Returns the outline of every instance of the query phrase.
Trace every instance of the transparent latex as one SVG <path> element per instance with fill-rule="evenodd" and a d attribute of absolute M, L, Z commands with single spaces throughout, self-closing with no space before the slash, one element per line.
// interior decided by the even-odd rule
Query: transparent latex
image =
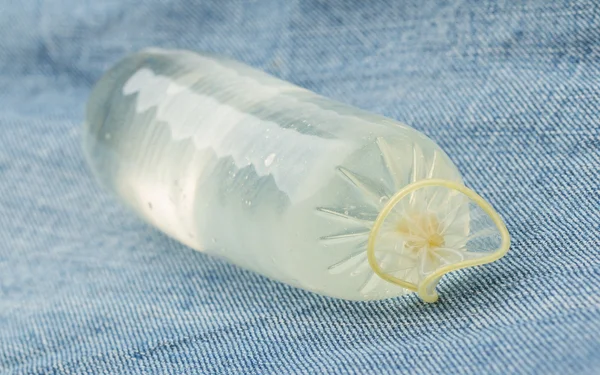
<path fill-rule="evenodd" d="M 99 180 L 149 223 L 187 245 L 279 281 L 329 296 L 355 300 L 380 299 L 417 291 L 427 300 L 434 301 L 435 285 L 443 273 L 469 265 L 485 263 L 500 257 L 508 248 L 507 229 L 490 206 L 463 185 L 456 167 L 442 150 L 426 136 L 398 122 L 335 102 L 229 59 L 183 51 L 151 49 L 128 56 L 103 76 L 93 91 L 88 104 L 84 129 L 84 149 L 89 163 Z M 421 186 L 427 180 L 431 185 Z"/>

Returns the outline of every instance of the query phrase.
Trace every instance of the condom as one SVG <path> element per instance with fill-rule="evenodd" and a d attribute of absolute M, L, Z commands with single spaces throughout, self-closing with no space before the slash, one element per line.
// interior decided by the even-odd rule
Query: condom
<path fill-rule="evenodd" d="M 505 224 L 489 203 L 463 184 L 459 171 L 446 154 L 430 139 L 404 124 L 326 98 L 232 60 L 218 56 L 175 50 L 149 49 L 127 56 L 100 79 L 89 98 L 83 135 L 84 153 L 97 179 L 145 221 L 188 246 L 278 281 L 324 295 L 351 300 L 385 299 L 416 291 L 425 302 L 437 301 L 436 285 L 444 273 L 497 260 L 507 252 L 510 240 Z"/>

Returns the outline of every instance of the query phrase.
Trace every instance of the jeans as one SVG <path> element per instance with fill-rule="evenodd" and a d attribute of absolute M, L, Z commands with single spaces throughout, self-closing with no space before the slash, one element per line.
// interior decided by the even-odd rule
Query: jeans
<path fill-rule="evenodd" d="M 67 0 L 24 1 L 4 0 L 0 6 L 0 374 L 144 374 L 148 373 L 253 374 L 483 374 L 592 374 L 600 371 L 600 7 L 595 0 L 567 1 L 329 1 L 118 1 L 102 2 Z M 80 128 L 90 87 L 108 67 L 126 54 L 148 46 L 209 51 L 227 55 L 323 95 L 406 123 L 434 139 L 458 165 L 466 183 L 492 204 L 504 218 L 514 241 L 508 255 L 496 263 L 451 273 L 440 281 L 440 302 L 426 305 L 413 295 L 376 302 L 350 302 L 322 297 L 278 283 L 183 246 L 143 223 L 95 183 L 84 162 L 80 146 Z"/>

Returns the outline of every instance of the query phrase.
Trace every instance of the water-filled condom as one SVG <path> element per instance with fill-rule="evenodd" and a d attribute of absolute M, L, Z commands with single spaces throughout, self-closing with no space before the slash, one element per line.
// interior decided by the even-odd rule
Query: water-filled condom
<path fill-rule="evenodd" d="M 479 195 L 464 186 L 456 166 L 432 140 L 402 123 L 336 102 L 227 58 L 182 51 L 150 49 L 128 56 L 105 74 L 96 85 L 88 103 L 84 132 L 84 149 L 88 161 L 97 178 L 146 221 L 192 248 L 214 255 L 273 279 L 328 296 L 354 300 L 382 299 L 415 291 L 428 303 L 437 300 L 436 285 L 442 274 L 461 268 L 491 262 L 503 256 L 509 248 L 509 234 L 499 215 Z"/>

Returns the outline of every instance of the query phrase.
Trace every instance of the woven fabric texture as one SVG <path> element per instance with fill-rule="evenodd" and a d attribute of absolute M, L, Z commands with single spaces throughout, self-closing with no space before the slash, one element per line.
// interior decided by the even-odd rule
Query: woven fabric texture
<path fill-rule="evenodd" d="M 600 372 L 600 6 L 595 0 L 565 1 L 528 0 L 512 1 L 274 1 L 178 1 L 4 0 L 0 2 L 0 374 L 136 374 L 159 373 L 240 374 L 512 374 L 592 374 Z M 493 204 L 505 220 L 514 242 L 508 255 L 497 263 L 452 273 L 440 281 L 441 302 L 425 305 L 414 295 L 366 304 L 330 299 L 277 283 L 187 248 L 145 225 L 96 184 L 82 159 L 80 132 L 87 95 L 102 73 L 125 54 L 150 46 L 210 51 L 232 57 L 318 93 L 409 124 L 434 139 L 458 165 L 468 185 Z"/>

